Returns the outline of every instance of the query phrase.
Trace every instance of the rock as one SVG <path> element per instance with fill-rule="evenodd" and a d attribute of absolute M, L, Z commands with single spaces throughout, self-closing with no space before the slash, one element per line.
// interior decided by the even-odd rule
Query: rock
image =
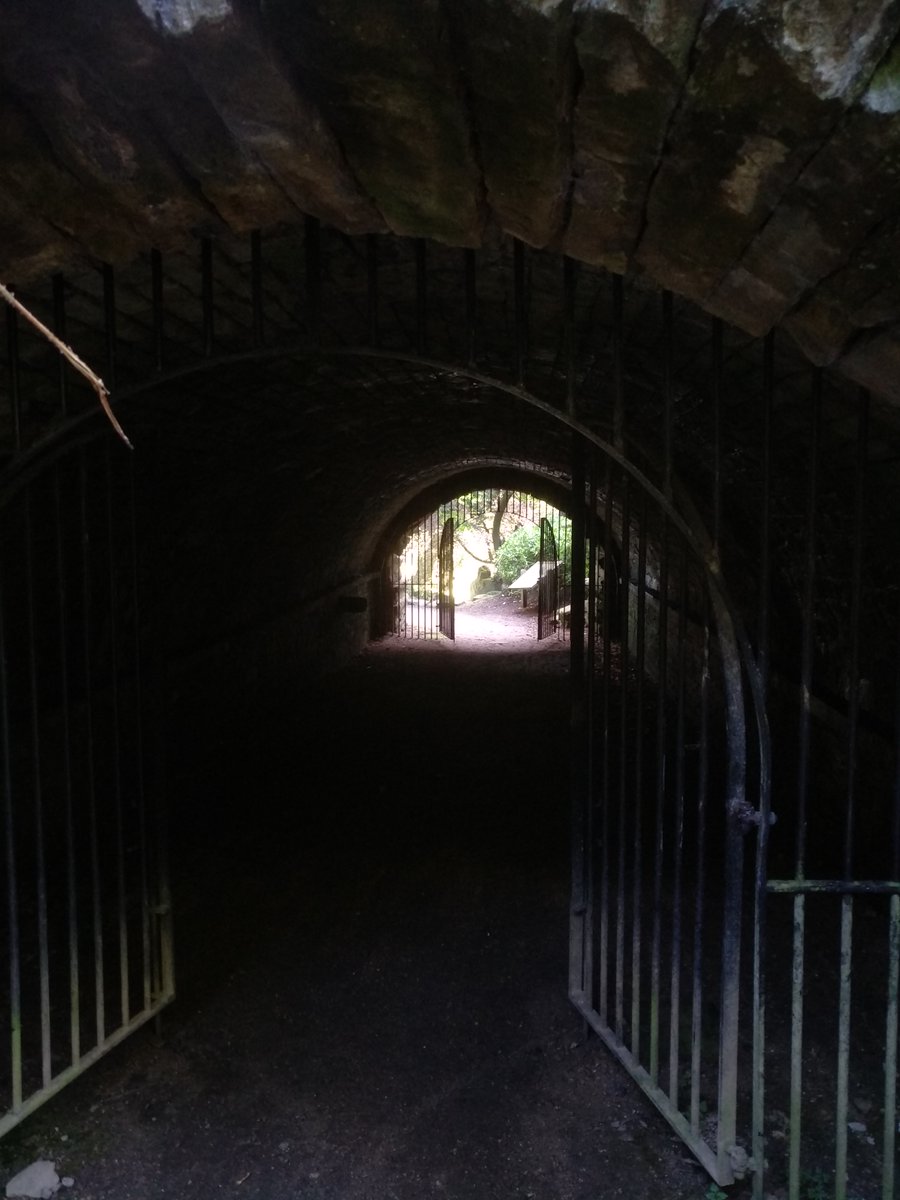
<path fill-rule="evenodd" d="M 866 1126 L 863 1122 L 855 1121 L 848 1122 L 848 1127 L 851 1132 L 862 1134 L 866 1133 Z"/>
<path fill-rule="evenodd" d="M 6 1197 L 15 1200 L 22 1198 L 29 1200 L 47 1200 L 59 1190 L 60 1180 L 55 1168 L 55 1162 L 44 1160 L 37 1160 L 13 1177 L 6 1185 Z"/>

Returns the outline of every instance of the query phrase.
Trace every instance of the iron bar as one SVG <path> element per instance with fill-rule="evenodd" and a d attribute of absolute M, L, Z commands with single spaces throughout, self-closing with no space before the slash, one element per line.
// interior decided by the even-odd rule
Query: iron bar
<path fill-rule="evenodd" d="M 795 853 L 795 876 L 801 881 L 805 874 L 806 842 L 806 813 L 809 779 L 813 653 L 813 608 L 816 578 L 816 528 L 818 497 L 819 448 L 821 428 L 822 387 L 821 372 L 816 371 L 813 378 L 806 527 L 806 569 L 802 611 L 801 689 L 802 697 L 798 745 L 797 818 Z M 789 1110 L 790 1132 L 788 1159 L 788 1182 L 789 1200 L 799 1200 L 801 1180 L 802 1102 L 804 1010 L 805 896 L 800 892 L 794 901 L 793 925 L 791 1017 L 791 1073 Z"/>
<path fill-rule="evenodd" d="M 601 811 L 600 927 L 599 932 L 599 1002 L 597 1007 L 600 1018 L 604 1025 L 608 1024 L 609 926 L 609 907 L 610 885 L 609 873 L 611 768 L 610 729 L 611 699 L 611 652 L 612 630 L 610 611 L 614 582 L 612 540 L 613 504 L 613 477 L 611 461 L 607 456 L 605 463 L 604 532 L 604 568 L 602 633 L 603 645 L 602 698 L 603 725 L 602 730 L 602 781 L 599 800 Z"/>
<path fill-rule="evenodd" d="M 710 635 L 708 598 L 704 596 L 703 647 L 700 693 L 700 728 L 698 748 L 699 757 L 697 791 L 696 851 L 697 855 L 693 933 L 692 963 L 690 1124 L 693 1131 L 699 1135 L 701 1114 L 701 1099 L 700 1090 L 702 1061 L 704 908 L 706 891 L 706 811 L 709 780 L 709 735 Z"/>
<path fill-rule="evenodd" d="M 39 972 L 41 1062 L 42 1086 L 47 1087 L 52 1075 L 51 1046 L 47 879 L 41 732 L 37 630 L 35 606 L 33 502 L 32 488 L 28 487 L 24 497 L 26 631 L 31 754 L 31 800 L 34 821 L 37 943 Z"/>
<path fill-rule="evenodd" d="M 18 316 L 13 306 L 6 304 L 7 351 L 7 364 L 13 451 L 18 454 L 22 448 L 21 376 L 20 370 Z"/>
<path fill-rule="evenodd" d="M 634 821 L 633 826 L 633 884 L 631 1018 L 631 1051 L 638 1059 L 640 1048 L 642 973 L 641 966 L 642 944 L 642 902 L 644 861 L 643 830 L 644 692 L 646 641 L 646 627 L 647 523 L 648 507 L 646 494 L 642 492 L 638 537 L 635 655 L 636 684 L 635 689 L 634 779 L 633 796 Z"/>
<path fill-rule="evenodd" d="M 162 373 L 165 368 L 164 338 L 165 328 L 165 317 L 163 283 L 163 268 L 161 252 L 154 247 L 150 252 L 153 341 L 155 368 L 158 373 Z"/>
<path fill-rule="evenodd" d="M 88 837 L 90 850 L 91 905 L 94 964 L 96 1044 L 105 1041 L 105 996 L 104 941 L 95 760 L 96 751 L 93 704 L 94 684 L 92 638 L 91 536 L 88 506 L 88 466 L 86 449 L 82 445 L 79 449 L 78 466 L 79 508 L 79 536 L 81 548 L 82 591 L 82 635 L 84 682 L 86 785 Z"/>
<path fill-rule="evenodd" d="M 114 269 L 110 263 L 103 263 L 102 270 L 104 321 L 104 329 L 106 349 L 106 383 L 109 390 L 114 390 L 117 382 L 117 364 L 118 346 L 115 277 Z"/>
<path fill-rule="evenodd" d="M 804 879 L 769 879 L 765 889 L 772 894 L 784 894 L 801 896 L 812 894 L 822 894 L 859 896 L 900 895 L 900 880 L 888 880 L 850 881 L 842 879 Z"/>
<path fill-rule="evenodd" d="M 664 832 L 666 777 L 666 704 L 668 637 L 668 554 L 669 532 L 668 521 L 664 519 L 660 541 L 660 551 L 657 646 L 657 707 L 655 829 L 652 942 L 651 947 L 650 1045 L 649 1072 L 654 1085 L 659 1085 L 660 1021 L 662 881 L 665 844 Z"/>
<path fill-rule="evenodd" d="M 626 857 L 628 794 L 627 752 L 628 744 L 628 671 L 630 556 L 631 551 L 630 532 L 630 489 L 627 475 L 623 475 L 621 494 L 621 533 L 622 583 L 618 617 L 620 624 L 619 732 L 617 866 L 615 1033 L 620 1040 L 624 1040 L 625 929 Z"/>
<path fill-rule="evenodd" d="M 680 996 L 682 953 L 682 904 L 685 804 L 685 767 L 684 754 L 685 732 L 685 684 L 688 598 L 687 579 L 688 567 L 686 549 L 682 546 L 679 564 L 680 576 L 678 595 L 677 653 L 675 662 L 676 680 L 676 704 L 675 797 L 674 825 L 672 838 L 673 870 L 671 898 L 670 1022 L 669 1037 L 669 1095 L 674 1107 L 679 1108 L 680 1056 Z"/>
<path fill-rule="evenodd" d="M 53 331 L 62 341 L 66 341 L 66 289 L 65 280 L 62 274 L 55 273 L 52 280 L 53 312 Z M 69 410 L 67 364 L 63 356 L 59 355 L 57 359 L 57 385 L 60 411 L 63 416 L 67 416 Z"/>
<path fill-rule="evenodd" d="M 712 322 L 712 380 L 711 384 L 713 428 L 713 470 L 712 537 L 714 553 L 718 557 L 721 529 L 722 491 L 722 433 L 723 369 L 723 322 L 717 318 Z"/>
<path fill-rule="evenodd" d="M 114 489 L 110 440 L 104 439 L 105 498 L 107 569 L 108 629 L 109 637 L 110 681 L 109 685 L 111 705 L 109 728 L 112 765 L 112 791 L 111 796 L 116 853 L 115 874 L 116 878 L 120 982 L 120 999 L 122 1022 L 126 1024 L 130 1017 L 129 976 L 129 944 L 127 920 L 125 864 L 125 846 L 122 777 L 122 752 L 119 667 L 119 590 L 117 581 L 116 542 L 113 493 Z"/>
<path fill-rule="evenodd" d="M 213 277 L 213 251 L 211 238 L 205 236 L 201 241 L 201 294 L 202 316 L 202 344 L 204 357 L 209 358 L 213 355 L 215 338 L 214 322 Z"/>
<path fill-rule="evenodd" d="M 250 261 L 253 341 L 258 346 L 262 346 L 265 341 L 262 242 L 262 235 L 260 229 L 251 231 L 250 240 L 251 262 Z"/>
<path fill-rule="evenodd" d="M 847 880 L 853 876 L 857 771 L 858 730 L 860 701 L 860 635 L 862 619 L 862 576 L 865 533 L 866 479 L 868 452 L 869 397 L 865 390 L 859 392 L 853 524 L 853 557 L 851 575 L 851 593 L 849 634 L 848 741 L 847 794 L 845 815 L 843 871 Z"/>
<path fill-rule="evenodd" d="M 129 500 L 128 525 L 130 582 L 133 628 L 134 722 L 136 777 L 135 792 L 139 861 L 139 881 L 143 1007 L 148 1010 L 152 1003 L 152 964 L 148 848 L 144 714 L 143 710 L 144 680 L 142 642 L 142 610 L 139 573 L 137 510 L 135 491 L 135 464 L 132 456 L 128 468 L 128 496 Z M 162 761 L 161 753 L 157 757 L 158 763 Z"/>
<path fill-rule="evenodd" d="M 585 693 L 586 685 L 585 666 L 593 665 L 593 649 L 589 638 L 586 655 L 584 643 L 584 617 L 585 607 L 584 570 L 571 573 L 572 587 L 570 609 L 571 638 L 570 643 L 571 768 L 572 838 L 572 899 L 570 923 L 570 992 L 584 993 L 588 983 L 585 973 L 585 913 L 587 904 L 586 853 L 589 846 L 590 742 L 592 728 L 588 715 L 589 707 Z M 589 532 L 584 507 L 585 481 L 585 446 L 574 434 L 572 445 L 572 539 L 574 560 L 584 562 Z M 594 465 L 592 460 L 590 474 L 591 500 L 593 500 Z M 590 612 L 594 609 L 589 587 L 587 608 Z M 581 638 L 576 637 L 575 627 L 580 620 Z M 593 556 L 593 548 L 587 554 Z"/>
<path fill-rule="evenodd" d="M 847 1170 L 850 1042 L 851 978 L 852 971 L 854 898 L 849 895 L 843 895 L 841 905 L 839 1004 L 836 1094 L 835 1103 L 835 1200 L 847 1200 Z"/>
<path fill-rule="evenodd" d="M 10 1068 L 10 1106 L 13 1114 L 21 1113 L 23 1105 L 22 1007 L 21 998 L 21 950 L 19 908 L 19 888 L 15 848 L 16 842 L 16 821 L 11 762 L 10 709 L 8 653 L 4 563 L 0 562 L 0 735 L 2 739 L 2 772 L 4 800 L 5 868 L 6 882 L 9 1006 Z"/>
<path fill-rule="evenodd" d="M 322 279 L 321 225 L 317 217 L 305 216 L 304 221 L 304 252 L 307 318 L 307 333 L 314 342 L 318 342 L 321 331 Z"/>
<path fill-rule="evenodd" d="M 75 821 L 73 783 L 71 700 L 69 666 L 69 594 L 64 542 L 62 481 L 60 468 L 57 464 L 54 474 L 56 575 L 57 579 L 59 667 L 61 706 L 66 874 L 66 897 L 70 1028 L 69 1032 L 71 1064 L 78 1064 L 81 1054 L 78 910 Z"/>
<path fill-rule="evenodd" d="M 888 950 L 888 968 L 884 1068 L 884 1111 L 882 1200 L 895 1200 L 895 1165 L 897 1117 L 898 1017 L 900 1010 L 898 999 L 900 992 L 900 893 L 895 893 L 890 899 Z"/>

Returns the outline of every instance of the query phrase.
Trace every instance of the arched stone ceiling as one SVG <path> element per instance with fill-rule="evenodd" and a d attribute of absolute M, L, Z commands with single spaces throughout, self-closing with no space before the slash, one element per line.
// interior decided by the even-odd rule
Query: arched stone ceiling
<path fill-rule="evenodd" d="M 832 364 L 882 395 L 900 399 L 900 238 L 900 6 L 887 0 L 382 0 L 67 0 L 5 0 L 0 9 L 0 278 L 20 284 L 84 260 L 130 261 L 146 246 L 174 247 L 190 235 L 291 225 L 308 212 L 349 233 L 389 230 L 458 245 L 478 246 L 491 226 L 596 265 L 643 274 L 754 334 L 783 326 L 815 362 Z"/>

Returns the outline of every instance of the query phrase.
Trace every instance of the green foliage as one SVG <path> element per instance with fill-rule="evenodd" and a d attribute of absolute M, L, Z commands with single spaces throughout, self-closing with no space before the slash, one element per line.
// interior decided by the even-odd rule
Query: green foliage
<path fill-rule="evenodd" d="M 497 553 L 495 567 L 497 576 L 505 585 L 513 582 L 521 573 L 538 560 L 540 552 L 540 531 L 538 527 L 529 525 L 516 530 L 502 543 Z"/>
<path fill-rule="evenodd" d="M 704 1195 L 703 1200 L 728 1200 L 727 1194 L 716 1184 L 711 1183 Z"/>

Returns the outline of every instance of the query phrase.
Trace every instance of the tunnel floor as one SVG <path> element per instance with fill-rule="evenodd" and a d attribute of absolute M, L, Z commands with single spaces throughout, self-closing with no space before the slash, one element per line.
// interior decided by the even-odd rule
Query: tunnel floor
<path fill-rule="evenodd" d="M 302 704 L 252 722 L 245 714 L 203 738 L 181 730 L 195 757 L 174 762 L 171 817 L 179 994 L 161 1029 L 138 1034 L 0 1143 L 1 1181 L 42 1155 L 75 1180 L 74 1200 L 149 1200 L 153 1197 L 245 1197 L 249 1200 L 415 1200 L 431 1195 L 464 1200 L 489 1197 L 584 1200 L 611 1196 L 701 1200 L 709 1180 L 596 1039 L 588 1039 L 566 999 L 568 867 L 567 690 L 565 648 L 555 644 L 478 653 L 447 644 L 376 644 Z"/>

